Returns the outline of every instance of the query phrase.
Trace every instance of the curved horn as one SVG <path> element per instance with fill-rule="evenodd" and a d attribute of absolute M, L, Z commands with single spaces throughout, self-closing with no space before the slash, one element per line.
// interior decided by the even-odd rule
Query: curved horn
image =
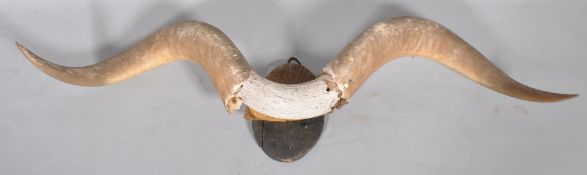
<path fill-rule="evenodd" d="M 371 74 L 380 67 L 388 62 L 404 56 L 417 56 L 433 60 L 446 66 L 488 88 L 509 96 L 525 100 L 540 102 L 553 102 L 567 99 L 577 96 L 570 94 L 560 94 L 547 92 L 535 89 L 522 84 L 512 79 L 488 60 L 478 51 L 458 36 L 440 24 L 424 19 L 412 17 L 397 17 L 374 25 L 359 36 L 342 51 L 335 60 L 330 63 L 323 71 L 332 76 L 342 94 L 342 100 L 348 100 Z"/>
<path fill-rule="evenodd" d="M 48 62 L 17 43 L 18 47 L 29 60 L 42 71 L 59 80 L 72 84 L 86 86 L 100 86 L 118 82 L 172 61 L 187 59 L 199 64 L 206 70 L 213 81 L 226 107 L 229 112 L 240 107 L 241 103 L 245 103 L 252 109 L 262 114 L 276 118 L 290 120 L 304 119 L 323 115 L 344 104 L 367 78 L 382 65 L 396 58 L 404 56 L 418 56 L 431 59 L 446 65 L 485 86 L 501 93 L 526 100 L 548 102 L 563 100 L 576 96 L 572 95 L 550 93 L 530 88 L 515 81 L 497 68 L 477 51 L 456 35 L 440 25 L 427 20 L 411 17 L 401 17 L 392 19 L 375 25 L 362 34 L 343 50 L 343 52 L 324 69 L 324 73 L 312 81 L 296 84 L 281 84 L 270 81 L 256 74 L 232 42 L 219 30 L 207 24 L 194 21 L 181 23 L 164 28 L 125 52 L 96 64 L 83 67 L 67 67 Z"/>
<path fill-rule="evenodd" d="M 243 81 L 248 78 L 251 68 L 235 45 L 218 29 L 205 23 L 194 21 L 188 21 L 166 27 L 152 35 L 128 50 L 94 65 L 82 67 L 66 67 L 49 62 L 33 53 L 17 42 L 18 48 L 34 65 L 45 73 L 57 79 L 67 83 L 83 86 L 101 86 L 119 82 L 167 63 L 178 60 L 189 60 L 199 64 L 207 71 L 226 106 L 227 110 L 232 111 L 240 106 L 240 101 L 234 95 Z"/>

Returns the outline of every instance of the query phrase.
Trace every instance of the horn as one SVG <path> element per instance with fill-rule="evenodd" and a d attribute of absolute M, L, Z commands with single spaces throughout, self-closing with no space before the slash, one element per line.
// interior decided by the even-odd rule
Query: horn
<path fill-rule="evenodd" d="M 346 103 L 352 95 L 374 71 L 391 60 L 405 56 L 415 56 L 427 58 L 438 62 L 493 90 L 514 97 L 526 100 L 542 102 L 553 102 L 571 98 L 577 95 L 551 93 L 531 88 L 515 81 L 500 70 L 475 49 L 449 30 L 441 25 L 428 20 L 412 17 L 399 17 L 376 24 L 360 35 L 352 42 L 330 63 L 323 69 L 323 73 L 314 80 L 296 84 L 282 84 L 273 82 L 256 74 L 240 52 L 228 37 L 215 27 L 201 22 L 193 21 L 184 22 L 166 27 L 124 52 L 96 64 L 83 67 L 66 67 L 49 62 L 33 53 L 17 42 L 17 46 L 26 57 L 40 70 L 57 79 L 70 84 L 85 86 L 100 86 L 119 82 L 172 61 L 189 60 L 200 65 L 207 71 L 229 112 L 239 108 L 243 102 L 259 113 L 273 118 L 289 120 L 299 120 L 323 115 L 330 112 Z"/>
<path fill-rule="evenodd" d="M 543 91 L 532 88 L 515 81 L 494 65 L 478 51 L 454 33 L 438 23 L 429 20 L 413 17 L 400 17 L 387 20 L 374 25 L 359 36 L 344 49 L 323 71 L 332 76 L 334 82 L 341 92 L 341 100 L 348 100 L 353 94 L 367 79 L 373 72 L 383 65 L 398 58 L 409 56 L 415 56 L 430 59 L 446 66 L 476 82 L 490 89 L 512 97 L 535 102 L 555 102 L 578 96 L 573 94 L 560 94 Z"/>
<path fill-rule="evenodd" d="M 240 52 L 228 37 L 218 29 L 205 23 L 194 21 L 187 21 L 166 27 L 155 33 L 128 50 L 94 65 L 82 67 L 66 67 L 49 62 L 33 53 L 18 42 L 17 46 L 26 57 L 40 70 L 54 78 L 67 83 L 82 86 L 101 86 L 120 82 L 169 62 L 180 60 L 189 60 L 200 65 L 206 70 L 213 81 L 228 112 L 240 107 L 240 101 L 234 95 L 243 81 L 249 77 L 251 68 Z"/>

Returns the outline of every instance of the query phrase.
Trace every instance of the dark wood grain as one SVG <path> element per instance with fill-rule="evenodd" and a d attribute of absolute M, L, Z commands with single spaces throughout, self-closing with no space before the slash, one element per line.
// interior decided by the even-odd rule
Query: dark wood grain
<path fill-rule="evenodd" d="M 252 121 L 253 132 L 257 143 L 268 156 L 272 159 L 283 162 L 292 162 L 301 158 L 310 151 L 312 147 L 316 144 L 321 135 L 324 123 L 324 116 L 320 116 L 313 118 L 297 121 L 278 122 L 270 121 L 256 120 Z M 299 83 L 314 79 L 315 77 L 309 70 L 299 64 L 293 63 L 290 59 L 290 63 L 282 65 L 273 70 L 267 77 L 267 79 L 280 83 L 288 84 Z M 246 118 L 263 118 L 261 117 L 250 116 L 255 114 L 248 111 L 244 113 Z"/>

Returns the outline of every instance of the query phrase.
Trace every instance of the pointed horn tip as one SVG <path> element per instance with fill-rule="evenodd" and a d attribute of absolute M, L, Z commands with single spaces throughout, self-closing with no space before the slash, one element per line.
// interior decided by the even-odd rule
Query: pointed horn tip
<path fill-rule="evenodd" d="M 20 50 L 24 53 L 25 52 L 30 52 L 24 45 L 17 41 L 15 41 L 15 44 L 19 50 Z"/>
<path fill-rule="evenodd" d="M 29 50 L 20 43 L 21 42 L 15 41 L 15 44 L 20 51 L 24 53 L 26 51 L 27 51 Z"/>
<path fill-rule="evenodd" d="M 564 94 L 562 100 L 566 100 L 578 97 L 580 95 L 578 94 Z"/>
<path fill-rule="evenodd" d="M 16 41 L 15 43 L 17 47 L 25 56 L 26 57 L 31 61 L 33 61 L 35 54 L 33 53 L 29 50 L 23 45 L 20 42 Z"/>
<path fill-rule="evenodd" d="M 23 45 L 19 42 L 15 42 L 15 43 L 17 47 L 26 58 L 38 68 L 45 67 L 44 65 L 48 64 L 52 64 L 52 63 L 40 57 L 33 52 L 28 49 Z"/>
<path fill-rule="evenodd" d="M 546 103 L 553 102 L 558 102 L 568 100 L 575 98 L 579 96 L 579 94 L 556 94 L 556 96 L 547 100 L 541 101 L 544 102 L 548 102 Z"/>

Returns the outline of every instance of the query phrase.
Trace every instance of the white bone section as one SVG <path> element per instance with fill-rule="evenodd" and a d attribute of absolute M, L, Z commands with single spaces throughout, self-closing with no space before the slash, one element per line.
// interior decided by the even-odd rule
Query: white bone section
<path fill-rule="evenodd" d="M 330 76 L 326 74 L 322 75 L 311 81 L 297 84 L 286 84 L 276 83 L 266 79 L 252 72 L 250 77 L 244 82 L 241 90 L 237 92 L 237 96 L 241 97 L 244 104 L 258 112 L 265 114 L 272 117 L 277 118 L 293 120 L 297 120 L 315 117 L 331 112 L 333 108 L 339 100 L 339 91 L 328 87 L 327 82 L 332 80 Z"/>

